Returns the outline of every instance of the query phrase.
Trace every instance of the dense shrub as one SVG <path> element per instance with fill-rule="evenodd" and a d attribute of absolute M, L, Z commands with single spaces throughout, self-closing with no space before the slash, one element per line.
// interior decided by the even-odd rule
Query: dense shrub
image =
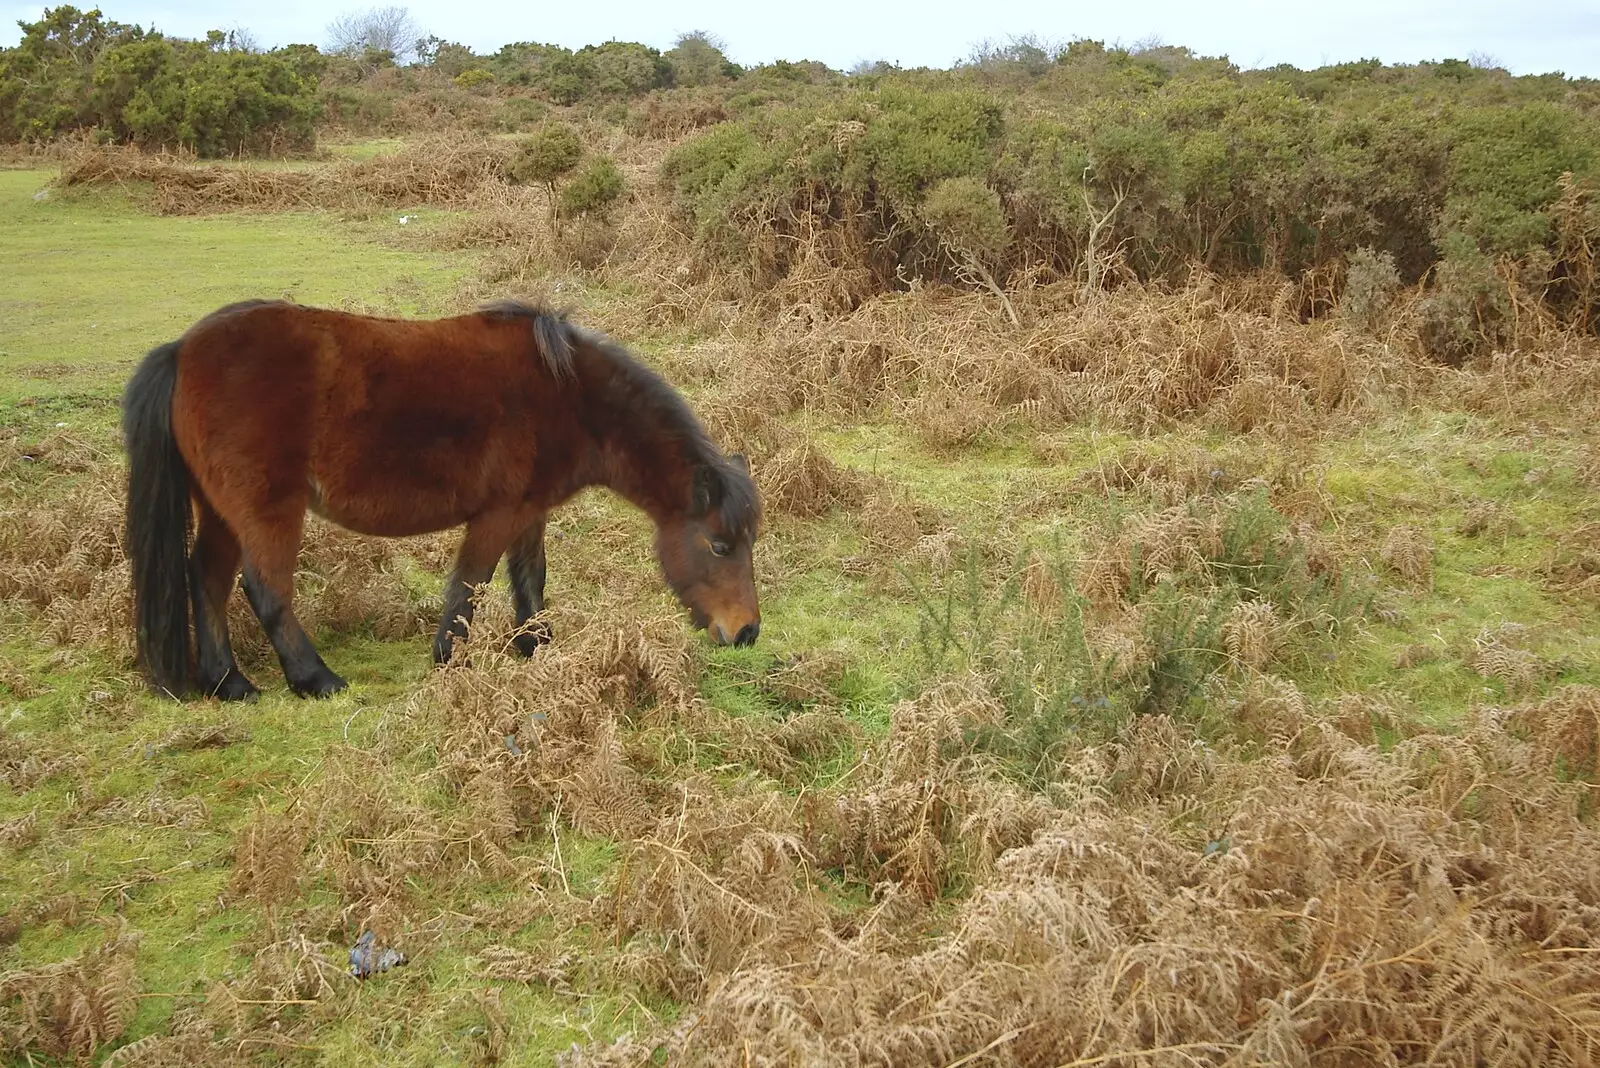
<path fill-rule="evenodd" d="M 582 155 L 583 147 L 577 132 L 569 125 L 560 121 L 547 120 L 536 127 L 531 134 L 520 142 L 508 168 L 508 176 L 517 182 L 551 185 L 574 169 Z"/>
<path fill-rule="evenodd" d="M 1393 256 L 1386 252 L 1376 252 L 1369 248 L 1361 248 L 1350 256 L 1345 287 L 1339 306 L 1340 315 L 1356 329 L 1369 334 L 1377 333 L 1400 285 L 1400 281 Z"/>
<path fill-rule="evenodd" d="M 1504 343 L 1507 334 L 1505 286 L 1496 275 L 1493 263 L 1468 235 L 1458 231 L 1447 235 L 1444 241 L 1444 256 L 1436 269 L 1433 285 L 1420 306 L 1419 336 L 1429 355 L 1441 362 L 1456 366 L 1475 357 L 1489 354 Z"/>
<path fill-rule="evenodd" d="M 549 112 L 549 106 L 542 101 L 526 97 L 517 96 L 505 99 L 497 115 L 497 124 L 500 129 L 507 132 L 520 132 L 530 129 L 546 118 Z"/>
<path fill-rule="evenodd" d="M 673 47 L 665 56 L 675 84 L 687 87 L 707 86 L 737 78 L 741 72 L 739 67 L 728 60 L 719 42 L 707 33 L 697 31 L 681 35 Z"/>
<path fill-rule="evenodd" d="M 313 145 L 319 110 L 316 87 L 323 59 L 314 49 L 299 45 L 266 53 L 244 52 L 230 36 L 214 30 L 204 41 L 181 41 L 102 19 L 98 10 L 84 13 L 70 6 L 47 10 L 39 22 L 22 24 L 23 38 L 17 47 L 0 52 L 0 133 L 13 140 L 40 140 L 95 126 L 114 139 L 153 148 L 188 148 L 205 157 L 248 152 L 304 151 Z"/>
<path fill-rule="evenodd" d="M 575 52 L 559 46 L 529 42 L 510 43 L 481 62 L 501 83 L 533 87 L 555 104 L 570 105 L 586 100 L 635 97 L 672 84 L 672 66 L 658 51 L 641 44 L 613 41 L 597 46 L 587 46 Z"/>
<path fill-rule="evenodd" d="M 609 156 L 591 156 L 577 167 L 560 191 L 559 202 L 560 214 L 569 217 L 603 215 L 623 194 L 625 185 L 621 170 Z"/>
<path fill-rule="evenodd" d="M 989 187 L 971 176 L 943 179 L 932 188 L 921 206 L 920 214 L 941 242 L 981 264 L 990 265 L 1002 261 L 1010 242 L 1010 234 L 998 195 Z"/>
<path fill-rule="evenodd" d="M 994 272 L 1039 268 L 1098 287 L 1125 278 L 1181 280 L 1195 263 L 1220 273 L 1269 269 L 1291 275 L 1341 266 L 1363 248 L 1388 258 L 1400 282 L 1415 283 L 1441 263 L 1444 234 L 1460 234 L 1491 258 L 1545 255 L 1545 287 L 1571 290 L 1554 219 L 1564 173 L 1580 183 L 1600 172 L 1600 128 L 1579 88 L 1557 99 L 1547 79 L 1522 80 L 1480 71 L 1345 65 L 1312 80 L 1288 71 L 1246 72 L 1176 49 L 1130 53 L 1083 41 L 1052 55 L 1023 44 L 982 53 L 953 72 L 877 72 L 841 88 L 806 84 L 788 100 L 770 95 L 753 107 L 744 100 L 768 92 L 753 82 L 725 102 L 730 120 L 681 145 L 665 161 L 663 175 L 680 211 L 695 224 L 704 258 L 742 271 L 758 284 L 786 274 L 798 244 L 757 240 L 775 232 L 824 242 L 837 266 L 867 270 L 879 288 L 902 284 L 909 273 L 938 274 L 922 199 L 935 184 L 958 178 L 995 191 L 1010 240 Z M 1440 298 L 1438 323 L 1464 323 L 1461 299 L 1476 309 L 1478 348 L 1495 334 L 1487 295 L 1462 296 L 1465 275 L 1482 278 L 1460 253 L 1434 279 L 1456 286 L 1457 298 Z M 1439 344 L 1459 358 L 1461 333 L 1440 326 Z M 1006 85 L 1005 98 L 973 86 Z"/>
<path fill-rule="evenodd" d="M 738 124 L 718 127 L 676 149 L 665 161 L 663 174 L 705 246 L 727 257 L 766 256 L 752 265 L 758 275 L 785 273 L 791 251 L 751 240 L 757 232 L 792 232 L 799 220 L 814 219 L 817 227 L 846 230 L 862 258 L 885 281 L 904 264 L 938 260 L 938 240 L 916 217 L 926 192 L 943 179 L 980 178 L 988 171 L 1003 125 L 1001 105 L 981 94 L 965 90 L 926 91 L 891 87 L 853 95 L 822 108 L 787 108 L 756 113 Z"/>

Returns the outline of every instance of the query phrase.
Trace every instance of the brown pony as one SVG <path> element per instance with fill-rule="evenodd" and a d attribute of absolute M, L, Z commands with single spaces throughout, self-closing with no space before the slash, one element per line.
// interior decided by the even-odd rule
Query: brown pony
<path fill-rule="evenodd" d="M 751 556 L 759 522 L 759 499 L 743 457 L 722 455 L 676 391 L 623 350 L 543 309 L 506 301 L 467 315 L 432 321 L 381 319 L 278 302 L 248 302 L 222 308 L 144 358 L 124 393 L 123 430 L 130 466 L 127 523 L 140 660 L 154 685 L 178 697 L 191 680 L 189 617 L 195 622 L 194 670 L 201 691 L 231 701 L 258 693 L 238 668 L 230 644 L 224 607 L 242 566 L 245 591 L 296 695 L 327 696 L 347 685 L 324 664 L 293 612 L 293 580 L 307 508 L 353 531 L 393 538 L 467 524 L 432 651 L 444 664 L 473 616 L 472 591 L 506 557 L 519 627 L 516 648 L 528 656 L 550 635 L 533 617 L 544 608 L 546 515 L 585 486 L 605 485 L 645 511 L 657 525 L 656 551 L 666 579 L 694 620 L 720 644 L 755 642 L 761 624 Z"/>

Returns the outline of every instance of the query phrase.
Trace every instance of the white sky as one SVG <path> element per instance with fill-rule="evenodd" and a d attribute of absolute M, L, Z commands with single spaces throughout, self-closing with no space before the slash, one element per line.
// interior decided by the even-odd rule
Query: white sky
<path fill-rule="evenodd" d="M 407 5 L 424 31 L 489 52 L 510 41 L 530 40 L 576 47 L 609 39 L 635 40 L 665 49 L 679 31 L 707 29 L 724 39 L 731 58 L 746 65 L 778 59 L 815 59 L 845 70 L 858 61 L 884 59 L 907 65 L 947 66 L 979 41 L 1031 33 L 1050 40 L 1086 37 L 1127 44 L 1153 38 L 1207 55 L 1225 55 L 1244 68 L 1287 62 L 1303 68 L 1373 56 L 1390 63 L 1488 54 L 1517 74 L 1563 71 L 1572 76 L 1600 77 L 1600 0 L 1559 0 L 1534 7 L 1504 0 L 1345 0 L 1315 5 L 1287 0 L 1134 0 L 1087 3 L 1076 0 L 929 0 L 923 3 L 850 0 L 611 0 L 604 2 L 519 3 L 514 0 L 411 0 Z M 287 0 L 271 3 L 205 0 L 100 0 L 106 17 L 192 38 L 211 28 L 247 27 L 265 47 L 293 42 L 324 43 L 326 23 L 336 14 L 370 4 Z M 0 0 L 0 45 L 13 45 L 20 37 L 16 19 L 37 20 L 44 6 Z M 96 0 L 76 0 L 83 9 Z"/>

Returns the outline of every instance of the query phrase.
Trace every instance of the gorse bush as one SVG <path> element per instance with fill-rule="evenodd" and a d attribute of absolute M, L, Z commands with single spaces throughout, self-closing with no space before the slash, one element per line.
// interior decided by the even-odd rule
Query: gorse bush
<path fill-rule="evenodd" d="M 1002 261 L 1010 244 L 1009 228 L 998 195 L 990 188 L 973 177 L 942 179 L 929 193 L 921 206 L 920 214 L 941 241 L 965 256 L 982 263 L 990 264 Z"/>
<path fill-rule="evenodd" d="M 774 231 L 804 238 L 797 228 L 836 232 L 853 255 L 887 286 L 905 266 L 932 265 L 939 259 L 939 237 L 917 219 L 927 193 L 943 179 L 982 179 L 1003 124 L 1000 104 L 972 91 L 924 91 L 898 87 L 856 94 L 823 106 L 758 111 L 739 123 L 718 127 L 676 149 L 664 162 L 663 175 L 708 253 L 726 264 L 747 269 L 760 281 L 785 275 L 799 247 L 792 242 L 753 241 L 756 234 Z"/>
<path fill-rule="evenodd" d="M 877 291 L 947 272 L 925 200 L 939 182 L 961 181 L 942 194 L 934 212 L 954 221 L 954 190 L 992 189 L 1001 216 L 982 230 L 1011 235 L 1001 256 L 987 263 L 999 277 L 1019 269 L 1087 279 L 1093 289 L 1126 278 L 1180 282 L 1195 263 L 1220 273 L 1272 270 L 1293 276 L 1346 262 L 1363 248 L 1388 259 L 1401 283 L 1416 283 L 1442 261 L 1445 235 L 1461 233 L 1488 256 L 1553 255 L 1546 274 L 1554 285 L 1569 275 L 1555 247 L 1562 174 L 1582 183 L 1600 169 L 1600 124 L 1568 98 L 1543 99 L 1555 86 L 1505 78 L 1497 95 L 1481 89 L 1475 70 L 1465 82 L 1389 68 L 1357 68 L 1333 76 L 1343 90 L 1276 72 L 1249 73 L 1175 53 L 1161 62 L 1095 49 L 1068 48 L 1028 90 L 1003 100 L 969 84 L 993 82 L 995 65 L 1025 73 L 1040 56 L 993 53 L 955 72 L 878 73 L 856 85 L 753 109 L 678 146 L 663 165 L 663 176 L 682 214 L 696 226 L 704 261 L 768 285 L 821 246 L 835 266 L 865 271 Z M 757 240 L 774 232 L 793 241 Z"/>
<path fill-rule="evenodd" d="M 583 100 L 635 96 L 672 84 L 672 66 L 657 50 L 637 43 L 611 41 L 598 46 L 587 46 L 575 52 L 553 45 L 524 42 L 505 45 L 495 54 L 482 58 L 482 65 L 503 84 L 528 87 L 544 93 L 552 103 L 571 105 Z"/>
<path fill-rule="evenodd" d="M 314 49 L 298 45 L 261 54 L 242 50 L 231 36 L 215 30 L 203 41 L 182 41 L 103 19 L 97 10 L 85 13 L 66 6 L 48 10 L 37 23 L 22 22 L 23 38 L 15 48 L 0 51 L 0 135 L 12 140 L 41 140 L 93 126 L 110 138 L 152 148 L 187 148 L 203 156 L 249 153 L 303 152 L 313 146 L 319 111 L 316 91 L 324 60 Z"/>
<path fill-rule="evenodd" d="M 623 176 L 615 161 L 608 156 L 596 155 L 588 158 L 575 170 L 570 179 L 562 188 L 558 199 L 560 214 L 567 217 L 602 215 L 620 199 L 625 189 Z"/>
<path fill-rule="evenodd" d="M 1400 285 L 1400 281 L 1393 255 L 1386 252 L 1375 252 L 1369 248 L 1360 248 L 1350 255 L 1346 282 L 1339 309 L 1343 318 L 1357 329 L 1370 334 L 1377 333 Z"/>
<path fill-rule="evenodd" d="M 506 170 L 512 181 L 550 186 L 576 168 L 583 152 L 582 143 L 576 131 L 569 125 L 560 121 L 548 120 L 539 124 L 528 137 L 520 142 Z"/>
<path fill-rule="evenodd" d="M 1492 352 L 1504 344 L 1507 334 L 1506 290 L 1491 261 L 1466 234 L 1456 230 L 1444 239 L 1444 255 L 1437 267 L 1432 287 L 1420 303 L 1419 336 L 1425 349 L 1439 362 L 1455 365 Z"/>
<path fill-rule="evenodd" d="M 1060 753 L 1116 736 L 1134 715 L 1163 714 L 1206 725 L 1209 713 L 1202 694 L 1223 677 L 1276 669 L 1314 676 L 1327 665 L 1324 657 L 1367 610 L 1368 592 L 1358 582 L 1314 568 L 1306 545 L 1262 492 L 1216 500 L 1195 500 L 1160 513 L 1130 515 L 1093 550 L 1088 561 L 1075 562 L 1059 547 L 1026 550 L 1013 566 L 996 574 L 974 547 L 931 587 L 909 574 L 919 610 L 918 647 L 925 673 L 975 672 L 988 680 L 1005 713 L 1001 721 L 980 734 L 979 745 L 1035 787 L 1050 779 Z"/>

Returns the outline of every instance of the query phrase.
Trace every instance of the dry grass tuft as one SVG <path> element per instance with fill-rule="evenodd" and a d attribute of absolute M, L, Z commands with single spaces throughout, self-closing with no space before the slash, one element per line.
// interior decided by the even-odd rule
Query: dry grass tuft
<path fill-rule="evenodd" d="M 772 512 L 804 518 L 815 518 L 838 507 L 858 504 L 863 494 L 862 480 L 853 472 L 836 465 L 810 441 L 803 440 L 754 463 L 754 472 L 761 491 L 764 507 Z"/>
<path fill-rule="evenodd" d="M 86 1062 L 98 1048 L 124 1034 L 138 1007 L 138 983 L 134 966 L 135 938 L 124 933 L 79 956 L 53 965 L 0 973 L 0 1038 L 11 1053 L 38 1051 L 52 1057 L 70 1057 Z"/>
<path fill-rule="evenodd" d="M 1418 528 L 1398 525 L 1390 530 L 1380 550 L 1380 559 L 1405 581 L 1414 585 L 1432 586 L 1434 563 L 1434 546 L 1427 534 Z"/>
<path fill-rule="evenodd" d="M 1098 1064 L 1124 1061 L 1195 1064 L 1307 1064 L 1336 1043 L 1354 1063 L 1378 1062 L 1399 1043 L 1425 1050 L 1438 1063 L 1580 1063 L 1600 1050 L 1600 908 L 1595 907 L 1600 838 L 1578 818 L 1581 787 L 1527 776 L 1561 744 L 1593 764 L 1594 696 L 1583 690 L 1518 713 L 1538 740 L 1522 742 L 1487 717 L 1460 736 L 1417 736 L 1389 755 L 1341 729 L 1311 711 L 1290 684 L 1264 679 L 1244 702 L 1265 729 L 1265 753 L 1248 763 L 1209 750 L 1167 718 L 1144 718 L 1115 746 L 1082 752 L 1069 771 L 1075 800 L 1022 823 L 931 939 L 903 923 L 917 912 L 916 882 L 938 868 L 959 780 L 979 792 L 986 776 L 963 753 L 960 725 L 989 717 L 981 689 L 964 683 L 897 710 L 893 738 L 870 788 L 834 802 L 862 825 L 855 846 L 880 852 L 882 889 L 852 924 L 828 924 L 806 892 L 808 853 L 828 865 L 841 822 L 795 837 L 778 812 L 763 833 L 741 815 L 714 849 L 654 838 L 632 859 L 652 893 L 645 913 L 629 913 L 622 932 L 645 925 L 685 946 L 709 976 L 678 1026 L 569 1055 L 567 1065 L 634 1063 L 656 1047 L 681 1064 Z M 979 834 L 983 819 L 954 820 L 958 836 Z M 1513 802 L 1477 804 L 1504 789 Z"/>
<path fill-rule="evenodd" d="M 874 410 L 904 410 L 930 442 L 950 448 L 980 440 L 988 427 L 1012 422 L 1039 428 L 1086 416 L 1135 429 L 1149 429 L 1215 412 L 1224 426 L 1300 430 L 1362 407 L 1393 361 L 1381 348 L 1351 346 L 1333 326 L 1306 327 L 1266 315 L 1240 314 L 1214 293 L 1196 291 L 1169 297 L 1132 288 L 1087 305 L 1066 299 L 1067 288 L 1046 287 L 1017 295 L 1028 324 L 1018 331 L 989 313 L 983 298 L 927 288 L 868 301 L 841 315 L 752 317 L 743 333 L 754 356 L 729 370 L 736 390 L 781 412 L 796 406 L 853 417 Z"/>
<path fill-rule="evenodd" d="M 11 601 L 30 611 L 48 637 L 64 646 L 108 644 L 121 654 L 132 655 L 131 633 L 124 623 L 131 611 L 130 576 L 121 546 L 122 520 L 121 487 L 113 477 L 115 468 L 106 463 L 85 476 L 72 492 L 43 500 L 25 499 L 0 511 L 0 601 Z"/>
<path fill-rule="evenodd" d="M 1235 662 L 1251 670 L 1262 670 L 1271 658 L 1280 639 L 1280 625 L 1275 608 L 1270 602 L 1250 601 L 1234 605 L 1223 624 L 1223 634 L 1226 651 Z"/>
<path fill-rule="evenodd" d="M 1585 778 L 1592 784 L 1600 781 L 1600 690 L 1590 686 L 1573 685 L 1562 687 L 1543 700 L 1512 710 L 1509 722 L 1515 729 L 1525 732 L 1541 761 L 1550 765 L 1552 771 Z"/>
<path fill-rule="evenodd" d="M 1503 539 L 1522 533 L 1522 526 L 1514 511 L 1501 503 L 1489 500 L 1476 499 L 1468 504 L 1462 521 L 1457 529 L 1460 534 L 1469 537 L 1489 537 Z"/>
<path fill-rule="evenodd" d="M 21 850 L 37 840 L 38 832 L 37 812 L 31 811 L 20 816 L 0 822 L 0 844 L 12 850 Z"/>
<path fill-rule="evenodd" d="M 1482 631 L 1473 641 L 1473 650 L 1470 662 L 1474 671 L 1483 676 L 1501 681 L 1511 694 L 1526 694 L 1537 684 L 1544 672 L 1543 662 L 1535 653 L 1526 648 L 1528 637 L 1527 628 L 1521 624 L 1505 623 Z"/>
<path fill-rule="evenodd" d="M 45 484 L 50 492 L 8 487 L 0 514 L 0 599 L 36 619 L 42 635 L 63 648 L 86 646 L 101 648 L 132 664 L 130 575 L 122 544 L 124 490 L 120 468 L 92 449 L 90 470 L 75 474 L 76 460 Z M 409 539 L 364 538 L 315 519 L 307 527 L 296 591 L 296 611 L 309 630 L 369 628 L 379 638 L 402 638 L 430 632 L 439 610 L 436 596 L 415 592 L 412 576 L 419 564 L 437 572 L 447 568 L 457 536 L 449 533 Z M 230 601 L 230 624 L 236 647 L 247 664 L 271 656 L 266 639 L 241 593 Z M 59 451 L 44 454 L 64 463 Z"/>
<path fill-rule="evenodd" d="M 299 812 L 276 814 L 258 806 L 255 816 L 242 832 L 234 852 L 234 869 L 228 885 L 228 894 L 235 899 L 251 899 L 271 914 L 278 907 L 293 900 L 298 894 L 307 836 L 306 822 Z"/>
<path fill-rule="evenodd" d="M 481 190 L 503 184 L 503 168 L 511 153 L 510 146 L 493 140 L 468 140 L 449 136 L 411 141 L 398 151 L 359 161 L 345 161 L 303 170 L 270 169 L 226 163 L 199 164 L 114 146 L 89 147 L 64 163 L 59 181 L 64 187 L 106 185 L 149 184 L 157 209 L 168 215 L 244 209 L 270 211 L 306 210 L 316 208 L 357 209 L 424 204 L 462 206 Z"/>

